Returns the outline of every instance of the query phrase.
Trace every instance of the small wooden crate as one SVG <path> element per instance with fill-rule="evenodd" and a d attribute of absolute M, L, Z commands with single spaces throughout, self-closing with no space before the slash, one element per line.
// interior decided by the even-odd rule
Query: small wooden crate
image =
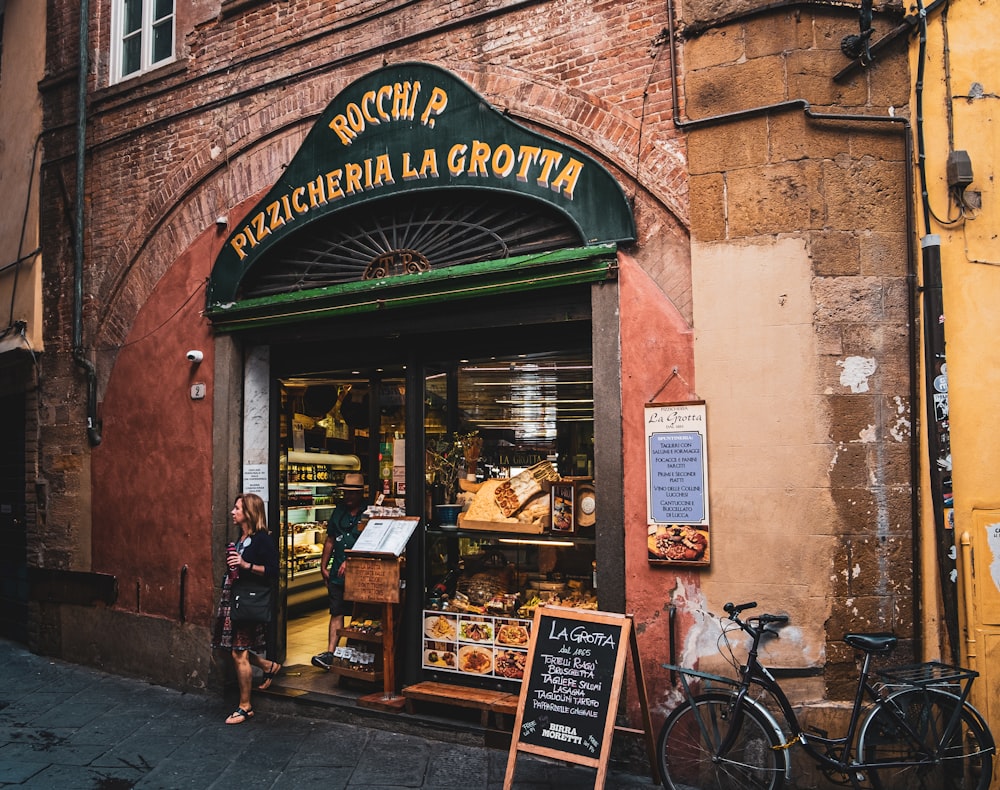
<path fill-rule="evenodd" d="M 545 528 L 542 524 L 534 524 L 519 522 L 496 522 L 461 519 L 459 525 L 461 530 L 486 531 L 531 534 L 541 534 Z"/>

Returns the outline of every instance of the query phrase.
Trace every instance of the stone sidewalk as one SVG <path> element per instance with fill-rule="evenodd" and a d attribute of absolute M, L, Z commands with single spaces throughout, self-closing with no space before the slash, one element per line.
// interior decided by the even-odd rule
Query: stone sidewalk
<path fill-rule="evenodd" d="M 438 739 L 431 728 L 418 735 L 313 717 L 261 694 L 254 694 L 255 719 L 237 727 L 222 723 L 234 705 L 217 695 L 185 693 L 35 655 L 17 643 L 0 640 L 0 787 L 61 788 L 72 790 L 179 789 L 270 790 L 301 788 L 388 790 L 399 788 L 443 790 L 503 788 L 508 751 Z M 529 790 L 594 788 L 595 769 L 547 761 L 523 753 L 518 756 L 514 787 Z M 651 779 L 610 770 L 605 787 L 626 790 L 655 787 Z"/>

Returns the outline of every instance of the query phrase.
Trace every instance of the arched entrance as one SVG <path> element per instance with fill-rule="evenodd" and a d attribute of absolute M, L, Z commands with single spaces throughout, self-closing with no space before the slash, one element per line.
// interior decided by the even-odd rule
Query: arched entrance
<path fill-rule="evenodd" d="M 595 414 L 619 415 L 616 312 L 594 308 L 614 298 L 618 244 L 635 240 L 631 211 L 616 181 L 593 158 L 510 122 L 449 73 L 423 64 L 401 64 L 362 78 L 332 101 L 277 185 L 234 227 L 212 271 L 207 313 L 218 331 L 235 334 L 250 360 L 247 384 L 271 415 L 269 431 L 244 416 L 244 470 L 266 466 L 272 524 L 279 525 L 286 578 L 287 660 L 307 666 L 298 620 L 315 618 L 311 649 L 317 654 L 345 648 L 334 668 L 353 680 L 383 659 L 366 639 L 345 635 L 323 651 L 324 591 L 317 565 L 340 476 L 352 469 L 365 473 L 369 497 L 424 521 L 407 549 L 406 600 L 401 610 L 400 678 L 406 682 L 429 676 L 461 684 L 516 683 L 517 645 L 480 672 L 462 666 L 460 642 L 432 640 L 422 626 L 444 586 L 457 620 L 459 610 L 494 635 L 501 623 L 520 624 L 542 597 L 556 595 L 596 607 L 595 558 L 608 556 L 606 600 L 622 601 L 620 489 L 594 495 L 600 468 Z M 471 518 L 460 527 L 442 522 L 431 505 L 441 497 L 454 498 L 455 455 L 474 436 L 479 457 L 461 460 L 461 477 L 469 476 L 464 504 L 474 516 L 479 487 L 539 468 L 551 470 L 524 513 Z M 553 529 L 551 481 L 566 483 L 579 508 L 560 533 Z M 600 446 L 608 471 L 621 466 L 621 428 Z M 602 510 L 614 511 L 619 515 L 597 527 Z M 594 356 L 613 362 L 597 369 Z"/>

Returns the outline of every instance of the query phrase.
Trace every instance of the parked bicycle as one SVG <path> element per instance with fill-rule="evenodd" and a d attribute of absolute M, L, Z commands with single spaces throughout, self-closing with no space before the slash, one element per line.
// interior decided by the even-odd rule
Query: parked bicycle
<path fill-rule="evenodd" d="M 664 786 L 671 790 L 777 790 L 790 778 L 789 748 L 799 743 L 832 782 L 861 790 L 866 779 L 875 790 L 987 790 L 990 784 L 995 743 L 985 719 L 967 700 L 976 671 L 934 662 L 877 671 L 872 669 L 872 656 L 889 654 L 898 643 L 895 635 L 848 633 L 843 640 L 864 654 L 847 731 L 841 738 L 801 726 L 793 707 L 773 674 L 758 659 L 758 646 L 765 635 L 773 636 L 790 619 L 785 615 L 763 614 L 742 619 L 739 613 L 756 607 L 756 603 L 726 604 L 721 643 L 734 655 L 728 634 L 738 628 L 752 638 L 745 665 L 732 658 L 740 676 L 736 679 L 667 664 L 663 667 L 678 673 L 686 699 L 667 717 L 657 742 L 657 757 Z M 784 718 L 791 736 L 778 724 L 777 713 Z"/>

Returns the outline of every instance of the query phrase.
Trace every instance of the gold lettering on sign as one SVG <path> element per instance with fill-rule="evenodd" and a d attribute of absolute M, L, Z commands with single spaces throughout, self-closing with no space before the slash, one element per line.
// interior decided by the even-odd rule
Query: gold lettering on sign
<path fill-rule="evenodd" d="M 302 185 L 292 186 L 250 219 L 228 242 L 240 260 L 244 260 L 266 237 L 300 216 L 340 199 L 395 184 L 394 164 L 403 181 L 440 178 L 439 151 L 443 153 L 447 173 L 452 179 L 471 178 L 482 180 L 515 178 L 521 184 L 532 183 L 573 201 L 585 164 L 570 154 L 539 146 L 473 139 L 418 151 L 384 153 L 358 161 L 346 162 Z M 421 106 L 421 82 L 414 80 L 388 84 L 363 92 L 358 101 L 348 102 L 343 111 L 330 119 L 328 126 L 343 145 L 348 146 L 369 128 L 392 122 L 418 119 L 421 125 L 432 129 L 449 104 L 448 92 L 439 86 L 432 87 Z"/>
<path fill-rule="evenodd" d="M 344 146 L 348 146 L 369 127 L 392 121 L 412 121 L 416 115 L 416 108 L 421 88 L 420 81 L 404 81 L 364 92 L 359 102 L 348 102 L 342 113 L 338 113 L 329 121 L 328 126 Z M 447 93 L 439 87 L 434 87 L 420 118 L 421 124 L 434 128 L 434 116 L 439 115 L 447 105 Z"/>
<path fill-rule="evenodd" d="M 419 170 L 412 167 L 410 152 L 403 152 L 402 157 L 402 177 L 404 181 L 416 179 L 424 179 L 430 177 L 439 178 L 437 159 L 437 153 L 434 148 L 424 150 Z"/>

